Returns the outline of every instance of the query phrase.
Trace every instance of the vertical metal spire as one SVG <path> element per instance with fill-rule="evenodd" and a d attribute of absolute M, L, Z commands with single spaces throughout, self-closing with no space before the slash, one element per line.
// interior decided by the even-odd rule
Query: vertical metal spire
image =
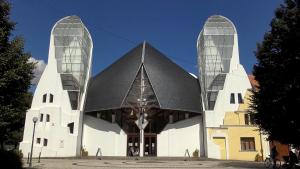
<path fill-rule="evenodd" d="M 145 39 L 143 43 L 142 56 L 142 63 L 144 63 L 145 49 L 146 42 Z"/>

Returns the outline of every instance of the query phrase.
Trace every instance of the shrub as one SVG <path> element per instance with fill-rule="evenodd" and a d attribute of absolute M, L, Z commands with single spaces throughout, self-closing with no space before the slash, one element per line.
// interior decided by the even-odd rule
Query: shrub
<path fill-rule="evenodd" d="M 193 157 L 199 157 L 199 150 L 197 148 L 193 153 Z"/>
<path fill-rule="evenodd" d="M 81 156 L 84 157 L 88 156 L 88 151 L 85 150 L 85 148 L 81 148 Z"/>
<path fill-rule="evenodd" d="M 256 162 L 260 162 L 263 161 L 262 156 L 258 154 L 256 154 L 255 159 Z"/>
<path fill-rule="evenodd" d="M 24 156 L 22 150 L 15 149 L 14 151 L 20 158 L 21 160 Z"/>
<path fill-rule="evenodd" d="M 11 151 L 0 150 L 0 156 L 1 162 L 1 166 L 5 166 L 6 168 L 13 169 L 20 169 L 24 168 L 22 166 L 22 160 L 20 156 L 20 154 L 15 153 L 17 152 Z"/>

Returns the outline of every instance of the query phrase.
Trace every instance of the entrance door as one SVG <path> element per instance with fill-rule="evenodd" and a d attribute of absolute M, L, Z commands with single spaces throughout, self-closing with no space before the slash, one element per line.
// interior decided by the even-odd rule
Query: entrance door
<path fill-rule="evenodd" d="M 132 134 L 128 134 L 127 137 L 127 156 L 139 156 L 139 146 L 140 144 L 139 139 L 139 135 L 138 133 L 134 133 Z"/>
<path fill-rule="evenodd" d="M 227 157 L 226 152 L 227 154 L 226 149 L 226 144 L 225 137 L 213 137 L 213 139 L 214 143 L 218 145 L 220 149 L 220 159 L 226 159 L 226 155 Z"/>
<path fill-rule="evenodd" d="M 144 140 L 144 156 L 156 156 L 157 146 L 157 135 L 154 133 L 145 133 Z"/>

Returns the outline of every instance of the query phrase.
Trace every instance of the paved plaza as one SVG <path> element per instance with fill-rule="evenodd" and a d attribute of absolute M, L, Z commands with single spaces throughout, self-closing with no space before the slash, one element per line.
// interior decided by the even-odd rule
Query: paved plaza
<path fill-rule="evenodd" d="M 33 168 L 40 169 L 93 169 L 91 168 L 108 169 L 112 168 L 115 169 L 136 169 L 140 168 L 145 169 L 162 169 L 171 168 L 178 169 L 195 168 L 199 169 L 203 168 L 220 169 L 224 168 L 231 169 L 235 169 L 264 168 L 263 163 L 255 162 L 233 161 L 199 160 L 188 161 L 180 160 L 157 160 L 153 159 L 129 160 L 112 160 L 104 159 L 106 160 L 88 159 L 41 159 L 41 163 L 37 163 L 37 159 L 33 159 Z M 24 162 L 24 167 L 28 166 L 25 160 Z"/>

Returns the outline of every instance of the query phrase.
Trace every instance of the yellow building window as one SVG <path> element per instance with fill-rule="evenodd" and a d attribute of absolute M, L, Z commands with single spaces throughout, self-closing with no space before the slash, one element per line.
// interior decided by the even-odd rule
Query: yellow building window
<path fill-rule="evenodd" d="M 248 114 L 244 114 L 245 124 L 246 125 L 253 125 L 254 123 L 254 121 L 253 114 L 247 113 Z"/>
<path fill-rule="evenodd" d="M 240 138 L 241 142 L 241 151 L 255 151 L 255 141 L 254 137 L 242 137 Z"/>

